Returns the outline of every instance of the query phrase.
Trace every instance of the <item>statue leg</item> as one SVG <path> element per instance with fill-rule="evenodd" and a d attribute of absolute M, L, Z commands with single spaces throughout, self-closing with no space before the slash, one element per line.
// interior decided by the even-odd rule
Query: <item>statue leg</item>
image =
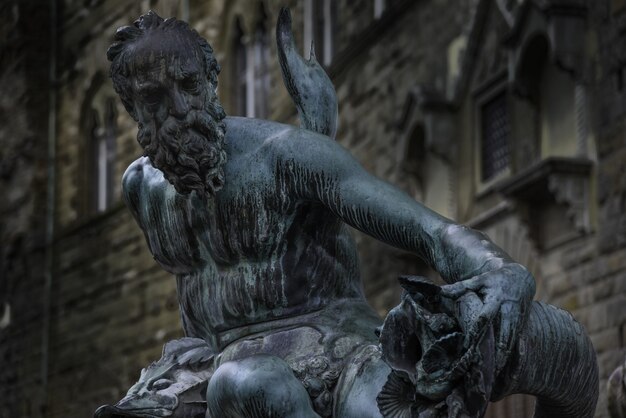
<path fill-rule="evenodd" d="M 218 367 L 209 382 L 207 390 L 207 418 L 237 418 L 241 417 L 262 418 L 320 418 L 313 410 L 309 396 L 302 384 L 294 375 L 287 363 L 278 357 L 267 355 L 256 355 L 251 357 L 225 363 Z"/>
<path fill-rule="evenodd" d="M 382 359 L 378 347 L 372 345 L 364 348 L 349 362 L 339 379 L 336 392 L 336 401 L 333 416 L 345 418 L 382 418 L 377 401 L 378 395 L 385 384 L 391 371 L 389 367 Z"/>

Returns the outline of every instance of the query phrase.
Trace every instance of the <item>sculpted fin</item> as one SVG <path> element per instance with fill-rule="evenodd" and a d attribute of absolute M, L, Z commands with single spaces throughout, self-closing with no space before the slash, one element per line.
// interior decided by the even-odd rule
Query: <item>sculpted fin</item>
<path fill-rule="evenodd" d="M 310 60 L 305 60 L 297 51 L 291 27 L 291 16 L 288 8 L 281 8 L 276 29 L 277 46 L 280 65 L 284 83 L 297 108 L 301 126 L 306 129 L 326 135 L 334 139 L 337 131 L 338 109 L 337 99 L 334 87 L 330 79 L 315 57 L 313 43 L 311 47 Z"/>

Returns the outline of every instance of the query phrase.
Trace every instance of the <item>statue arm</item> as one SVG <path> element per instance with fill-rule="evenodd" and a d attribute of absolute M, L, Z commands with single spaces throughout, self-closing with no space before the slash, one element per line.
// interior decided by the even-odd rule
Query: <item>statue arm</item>
<path fill-rule="evenodd" d="M 294 188 L 294 193 L 303 199 L 319 201 L 348 224 L 386 243 L 415 253 L 436 270 L 449 285 L 442 288 L 442 293 L 451 298 L 458 298 L 469 292 L 473 292 L 480 296 L 483 305 L 475 317 L 468 319 L 472 324 L 467 334 L 470 344 L 478 342 L 487 326 L 498 318 L 500 323 L 496 328 L 498 344 L 497 358 L 498 368 L 503 367 L 508 355 L 514 347 L 519 331 L 523 325 L 535 291 L 535 280 L 526 268 L 515 262 L 485 235 L 470 228 L 457 224 L 427 208 L 395 187 L 367 173 L 344 148 L 326 137 L 301 130 L 296 138 L 285 145 L 284 160 L 279 165 Z"/>
<path fill-rule="evenodd" d="M 517 264 L 484 234 L 456 223 L 438 214 L 413 199 L 396 187 L 370 174 L 340 145 L 322 136 L 311 134 L 311 138 L 300 138 L 287 145 L 288 150 L 283 165 L 289 176 L 298 180 L 293 183 L 300 198 L 320 201 L 345 222 L 381 241 L 417 254 L 439 273 L 446 282 L 454 283 L 512 264 L 517 268 L 526 270 Z"/>

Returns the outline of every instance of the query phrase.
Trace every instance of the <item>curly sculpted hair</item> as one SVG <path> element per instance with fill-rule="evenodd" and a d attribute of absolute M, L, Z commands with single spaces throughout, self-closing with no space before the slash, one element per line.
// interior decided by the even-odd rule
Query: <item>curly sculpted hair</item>
<path fill-rule="evenodd" d="M 129 78 L 133 70 L 133 60 L 131 56 L 133 52 L 131 46 L 154 31 L 171 32 L 172 38 L 180 40 L 191 41 L 196 44 L 198 48 L 191 48 L 185 51 L 194 55 L 203 64 L 205 73 L 214 90 L 217 88 L 217 77 L 220 71 L 220 67 L 213 55 L 213 50 L 206 40 L 202 37 L 185 22 L 172 18 L 164 19 L 152 10 L 138 18 L 132 26 L 123 26 L 116 31 L 114 42 L 107 51 L 107 57 L 111 64 L 110 74 L 115 90 L 120 97 L 128 113 L 136 120 L 135 112 L 133 107 L 131 93 L 132 91 Z"/>

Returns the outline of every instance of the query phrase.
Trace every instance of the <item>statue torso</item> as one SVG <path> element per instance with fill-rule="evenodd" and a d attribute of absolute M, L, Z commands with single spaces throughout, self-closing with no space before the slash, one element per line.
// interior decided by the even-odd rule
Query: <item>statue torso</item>
<path fill-rule="evenodd" d="M 275 144 L 268 150 L 267 139 L 297 129 L 274 123 L 240 118 L 228 118 L 226 143 L 228 161 L 225 167 L 225 186 L 212 198 L 203 200 L 193 194 L 187 196 L 179 195 L 145 156 L 132 164 L 124 178 L 124 190 L 131 209 L 142 226 L 155 259 L 166 269 L 177 275 L 182 317 L 187 334 L 207 339 L 226 331 L 252 324 L 313 312 L 341 299 L 363 300 L 355 246 L 343 223 L 320 203 L 300 200 L 289 188 L 290 179 L 278 174 L 276 164 L 280 164 Z"/>

